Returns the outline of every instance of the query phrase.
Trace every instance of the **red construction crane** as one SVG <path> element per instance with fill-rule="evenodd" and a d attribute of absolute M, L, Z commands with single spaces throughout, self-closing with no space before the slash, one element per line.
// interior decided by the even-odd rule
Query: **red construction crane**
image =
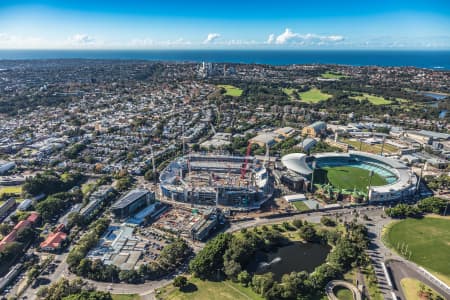
<path fill-rule="evenodd" d="M 248 162 L 248 158 L 250 154 L 251 150 L 252 143 L 250 142 L 249 141 L 246 152 L 245 161 L 243 167 L 241 169 L 241 179 L 244 179 L 246 174 Z"/>

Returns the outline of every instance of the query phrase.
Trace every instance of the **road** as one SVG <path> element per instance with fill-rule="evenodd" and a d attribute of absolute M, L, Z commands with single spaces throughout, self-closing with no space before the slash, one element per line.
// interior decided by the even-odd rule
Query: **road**
<path fill-rule="evenodd" d="M 403 278 L 413 278 L 418 280 L 424 283 L 432 288 L 439 293 L 444 296 L 445 299 L 450 299 L 450 294 L 449 290 L 443 287 L 430 277 L 429 277 L 423 272 L 414 264 L 410 262 L 402 260 L 391 260 L 387 262 L 387 265 L 392 274 L 393 283 L 396 288 L 395 294 L 402 299 L 405 299 L 403 292 L 401 288 L 401 283 L 400 283 Z"/>

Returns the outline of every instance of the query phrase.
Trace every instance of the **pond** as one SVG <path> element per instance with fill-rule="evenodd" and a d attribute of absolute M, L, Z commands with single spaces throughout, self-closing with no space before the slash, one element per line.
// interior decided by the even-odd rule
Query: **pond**
<path fill-rule="evenodd" d="M 285 246 L 279 247 L 275 252 L 258 252 L 255 256 L 254 260 L 248 265 L 247 270 L 251 273 L 262 274 L 268 272 L 273 272 L 276 280 L 280 280 L 283 274 L 302 271 L 312 272 L 315 268 L 323 263 L 331 249 L 331 246 L 314 243 L 293 242 Z"/>

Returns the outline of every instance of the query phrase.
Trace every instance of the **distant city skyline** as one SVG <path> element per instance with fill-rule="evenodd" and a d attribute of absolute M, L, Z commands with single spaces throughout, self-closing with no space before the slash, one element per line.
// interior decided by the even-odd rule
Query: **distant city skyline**
<path fill-rule="evenodd" d="M 442 0 L 354 1 L 264 1 L 195 1 L 110 1 L 78 0 L 57 1 L 5 0 L 0 2 L 0 49 L 450 49 L 450 1 Z"/>

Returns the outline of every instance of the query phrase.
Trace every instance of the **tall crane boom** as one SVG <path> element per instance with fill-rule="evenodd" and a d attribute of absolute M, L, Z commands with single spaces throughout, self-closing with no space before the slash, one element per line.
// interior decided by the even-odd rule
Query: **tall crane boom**
<path fill-rule="evenodd" d="M 248 162 L 248 158 L 250 154 L 251 150 L 251 146 L 252 144 L 253 143 L 249 142 L 247 147 L 245 159 L 244 164 L 241 170 L 241 179 L 244 179 L 246 174 Z"/>

